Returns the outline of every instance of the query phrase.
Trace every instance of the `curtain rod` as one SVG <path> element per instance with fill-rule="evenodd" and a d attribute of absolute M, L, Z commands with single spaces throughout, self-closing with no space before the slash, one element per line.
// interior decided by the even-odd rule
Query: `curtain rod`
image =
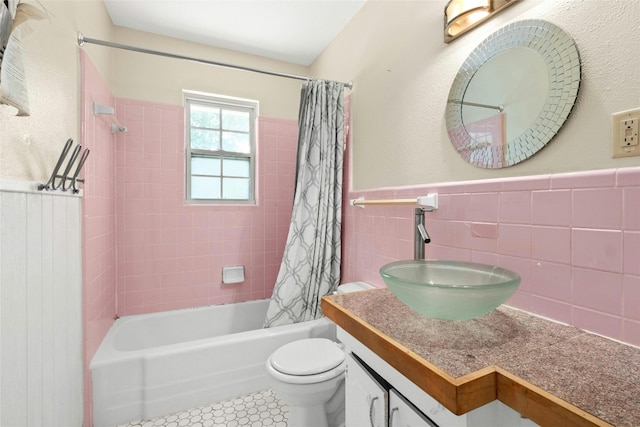
<path fill-rule="evenodd" d="M 192 57 L 176 54 L 153 50 L 106 41 L 85 37 L 80 31 L 77 34 L 78 45 L 82 46 L 86 43 L 94 44 L 143 53 L 150 54 L 177 59 L 181 59 L 205 64 L 241 70 L 294 79 L 308 81 L 312 79 L 308 77 L 291 74 L 272 71 L 236 65 L 213 61 Z M 344 84 L 347 89 L 352 89 L 353 84 L 350 81 L 349 83 L 337 82 Z"/>

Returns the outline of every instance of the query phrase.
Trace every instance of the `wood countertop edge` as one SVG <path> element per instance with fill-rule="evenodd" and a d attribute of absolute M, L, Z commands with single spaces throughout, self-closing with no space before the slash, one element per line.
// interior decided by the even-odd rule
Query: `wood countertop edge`
<path fill-rule="evenodd" d="M 366 346 L 406 377 L 452 412 L 461 415 L 496 399 L 496 378 L 494 369 L 484 369 L 460 378 L 455 378 L 386 335 L 358 317 L 353 315 L 330 298 L 323 298 L 321 304 L 325 315 Z"/>
<path fill-rule="evenodd" d="M 613 427 L 612 425 L 590 414 L 495 365 L 489 366 L 459 378 L 455 378 L 394 340 L 336 303 L 333 299 L 324 297 L 322 301 L 322 310 L 326 316 L 370 349 L 406 377 L 456 415 L 462 415 L 497 399 L 526 417 L 541 425 L 556 425 L 561 420 L 563 427 Z"/>
<path fill-rule="evenodd" d="M 518 412 L 523 416 L 541 425 L 561 425 L 565 427 L 613 427 L 613 425 L 588 413 L 548 392 L 524 380 L 500 367 L 495 367 L 497 378 L 497 392 L 499 400 Z"/>

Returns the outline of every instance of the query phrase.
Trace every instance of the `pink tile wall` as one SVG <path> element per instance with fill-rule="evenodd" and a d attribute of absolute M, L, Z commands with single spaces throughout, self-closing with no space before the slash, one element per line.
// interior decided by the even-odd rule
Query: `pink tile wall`
<path fill-rule="evenodd" d="M 265 298 L 271 297 L 287 236 L 293 192 L 296 156 L 297 124 L 295 120 L 259 118 L 257 206 L 208 206 L 184 204 L 183 108 L 179 107 L 122 99 L 115 99 L 86 54 L 80 50 L 82 123 L 82 145 L 92 150 L 84 168 L 83 229 L 84 350 L 85 370 L 84 386 L 85 414 L 84 425 L 92 425 L 92 399 L 89 364 L 115 316 Z M 127 133 L 115 135 L 111 133 L 109 117 L 93 115 L 92 101 L 115 108 L 116 116 L 128 129 Z M 223 266 L 240 264 L 246 266 L 246 280 L 242 284 L 226 286 L 221 284 L 221 270 Z"/>
<path fill-rule="evenodd" d="M 117 287 L 118 315 L 126 315 L 267 298 L 271 296 L 281 259 L 290 220 L 296 157 L 297 122 L 292 120 L 259 118 L 258 127 L 258 204 L 254 206 L 242 205 L 228 206 L 185 205 L 184 200 L 184 115 L 182 107 L 123 99 L 116 100 L 119 119 L 128 127 L 128 132 L 116 137 Z M 221 281 L 223 266 L 244 265 L 246 281 L 242 284 L 224 285 Z"/>
<path fill-rule="evenodd" d="M 440 209 L 426 215 L 427 228 L 433 241 L 426 248 L 427 258 L 444 258 L 495 264 L 514 270 L 522 276 L 520 288 L 507 304 L 634 345 L 640 345 L 640 167 L 491 180 L 436 184 L 407 188 L 392 188 L 350 192 L 347 199 L 364 197 L 368 199 L 416 197 L 434 191 L 439 193 Z M 342 281 L 364 280 L 381 287 L 385 286 L 377 272 L 383 264 L 396 260 L 413 258 L 413 207 L 353 207 L 346 205 L 343 235 L 344 264 Z"/>
<path fill-rule="evenodd" d="M 115 100 L 96 69 L 83 51 L 79 49 L 81 72 L 81 97 L 82 115 L 81 144 L 91 151 L 83 169 L 85 182 L 83 188 L 83 285 L 84 349 L 84 392 L 85 414 L 84 425 L 91 425 L 92 416 L 90 375 L 88 366 L 102 340 L 113 322 L 113 318 L 116 312 L 116 276 L 115 233 L 116 216 L 115 211 L 115 138 L 110 131 L 108 117 L 93 115 L 92 102 L 95 101 L 103 105 L 114 106 Z"/>

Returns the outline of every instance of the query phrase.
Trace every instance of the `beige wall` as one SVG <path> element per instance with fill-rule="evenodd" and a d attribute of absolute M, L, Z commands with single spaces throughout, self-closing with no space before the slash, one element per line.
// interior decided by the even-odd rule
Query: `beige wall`
<path fill-rule="evenodd" d="M 442 28 L 444 0 L 400 1 L 369 1 L 348 26 L 312 66 L 312 73 L 327 78 L 353 81 L 353 188 L 360 189 L 442 182 L 633 166 L 640 165 L 640 157 L 612 160 L 610 153 L 610 113 L 640 107 L 640 55 L 628 55 L 639 50 L 640 42 L 639 20 L 640 0 L 523 0 L 484 25 L 448 45 L 443 42 Z M 562 130 L 551 143 L 533 158 L 507 169 L 485 170 L 469 165 L 452 148 L 445 129 L 444 111 L 450 85 L 460 65 L 479 42 L 501 26 L 521 19 L 545 19 L 561 27 L 575 38 L 582 58 L 583 78 L 577 104 Z"/>
<path fill-rule="evenodd" d="M 77 32 L 81 31 L 86 37 L 116 42 L 216 61 L 306 76 L 309 68 L 301 66 L 126 29 L 112 25 L 102 0 L 70 0 L 64 1 L 41 1 L 51 20 L 30 23 L 32 30 L 23 40 L 24 60 L 28 82 L 31 117 L 15 117 L 15 109 L 0 104 L 0 178 L 46 182 L 67 139 L 72 138 L 78 143 L 80 135 L 79 110 L 79 78 Z M 256 100 L 260 101 L 260 114 L 267 117 L 293 119 L 297 117 L 301 81 L 205 65 L 184 61 L 125 51 L 87 43 L 83 47 L 115 96 L 178 105 L 182 105 L 182 88 Z"/>
<path fill-rule="evenodd" d="M 71 138 L 79 142 L 78 63 L 76 33 L 90 28 L 94 37 L 110 37 L 111 25 L 102 1 L 78 1 L 41 1 L 49 16 L 49 20 L 28 22 L 32 31 L 22 38 L 23 56 L 27 80 L 31 117 L 15 117 L 15 108 L 0 104 L 0 178 L 27 180 L 46 182 L 67 139 Z M 102 74 L 107 76 L 110 66 L 110 53 L 88 47 L 89 54 Z"/>
<path fill-rule="evenodd" d="M 116 49 L 115 54 L 112 90 L 116 97 L 132 98 L 140 100 L 182 105 L 182 90 L 186 89 L 242 98 L 257 99 L 260 103 L 260 116 L 293 119 L 297 118 L 301 81 L 197 63 Z M 123 44 L 144 47 L 148 49 L 167 52 L 212 61 L 305 76 L 309 73 L 307 67 L 184 41 L 120 27 L 116 27 L 116 41 Z"/>
<path fill-rule="evenodd" d="M 354 187 L 358 189 L 629 166 L 640 164 L 640 158 L 611 160 L 609 151 L 610 113 L 640 106 L 640 56 L 627 54 L 637 50 L 640 39 L 636 18 L 640 13 L 640 0 L 524 0 L 478 29 L 448 45 L 442 42 L 442 0 L 405 1 L 393 0 L 384 1 L 370 0 L 334 42 L 316 61 L 309 72 L 305 67 L 171 39 L 112 26 L 101 0 L 43 1 L 51 20 L 31 23 L 33 30 L 23 41 L 32 117 L 15 117 L 12 107 L 0 106 L 0 177 L 41 181 L 47 179 L 66 139 L 79 137 L 78 75 L 76 33 L 81 30 L 87 37 L 110 40 L 224 62 L 353 82 Z M 463 161 L 452 148 L 445 130 L 444 109 L 450 83 L 467 54 L 483 39 L 496 29 L 512 21 L 531 18 L 547 19 L 568 31 L 576 39 L 583 61 L 583 82 L 576 107 L 558 136 L 534 158 L 508 169 L 486 170 L 476 168 Z M 297 117 L 299 81 L 219 68 L 86 44 L 86 50 L 116 96 L 180 105 L 182 88 L 261 100 L 261 115 L 291 119 Z"/>

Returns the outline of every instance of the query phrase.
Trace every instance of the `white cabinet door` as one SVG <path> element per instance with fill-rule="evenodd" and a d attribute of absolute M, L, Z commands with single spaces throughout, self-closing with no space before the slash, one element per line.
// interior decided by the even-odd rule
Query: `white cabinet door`
<path fill-rule="evenodd" d="M 389 393 L 389 427 L 439 427 L 427 417 L 396 391 L 392 389 Z"/>
<path fill-rule="evenodd" d="M 499 421 L 496 425 L 499 427 L 535 427 L 539 425 L 526 418 L 524 418 L 516 411 L 499 401 L 498 410 Z M 482 424 L 476 424 L 479 426 Z"/>
<path fill-rule="evenodd" d="M 388 396 L 387 389 L 377 381 L 371 373 L 356 359 L 351 354 L 347 354 L 347 362 L 345 388 L 346 399 L 345 418 L 345 427 L 387 427 L 387 408 Z"/>

